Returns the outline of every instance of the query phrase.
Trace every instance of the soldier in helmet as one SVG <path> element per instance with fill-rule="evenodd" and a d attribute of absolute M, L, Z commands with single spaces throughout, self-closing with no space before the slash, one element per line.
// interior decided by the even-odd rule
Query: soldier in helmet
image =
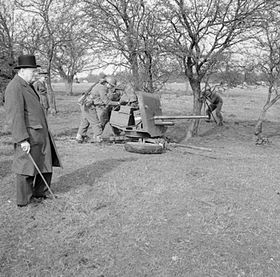
<path fill-rule="evenodd" d="M 44 108 L 45 113 L 46 115 L 48 114 L 49 104 L 47 89 L 46 80 L 48 76 L 48 73 L 46 72 L 41 72 L 39 73 L 39 77 L 33 84 L 33 86 L 38 94 L 40 98 L 40 102 Z"/>
<path fill-rule="evenodd" d="M 120 102 L 122 105 L 126 105 L 130 106 L 133 110 L 135 110 L 139 109 L 138 103 L 138 99 L 134 89 L 132 85 L 133 84 L 128 83 L 125 87 L 125 88 L 120 98 Z"/>
<path fill-rule="evenodd" d="M 212 113 L 214 111 L 216 111 L 217 123 L 220 126 L 224 125 L 223 124 L 223 118 L 221 112 L 223 101 L 222 97 L 217 93 L 208 89 L 204 92 L 204 97 L 210 102 L 210 106 L 209 104 L 208 107 L 206 111 L 206 115 L 208 116 L 207 122 L 210 122 Z"/>
<path fill-rule="evenodd" d="M 130 106 L 132 109 L 132 111 L 140 109 L 139 108 L 138 103 L 138 99 L 132 84 L 129 83 L 125 84 L 121 84 L 117 86 L 117 84 L 115 81 L 115 86 L 111 87 L 108 94 L 108 98 L 113 101 L 117 101 L 121 104 L 119 105 Z M 105 128 L 106 125 L 110 120 L 112 110 L 119 110 L 120 106 L 116 107 L 109 105 L 107 107 L 102 114 L 100 120 L 102 125 Z"/>
<path fill-rule="evenodd" d="M 119 105 L 119 101 L 112 101 L 108 96 L 109 90 L 113 88 L 116 84 L 116 80 L 112 77 L 106 76 L 105 78 L 100 80 L 100 82 L 93 87 L 90 92 L 83 104 L 81 106 L 82 115 L 81 120 L 76 139 L 79 142 L 83 142 L 83 138 L 86 137 L 87 132 L 90 125 L 92 125 L 93 136 L 90 142 L 94 143 L 95 142 L 101 142 L 102 140 L 101 136 L 103 129 L 105 125 L 103 121 L 104 113 L 109 106 L 114 106 Z"/>
<path fill-rule="evenodd" d="M 117 106 L 114 104 L 109 104 L 112 103 L 119 103 L 120 99 L 120 95 L 118 90 L 117 89 L 117 81 L 114 77 L 110 76 L 107 76 L 105 79 L 106 83 L 107 81 L 108 87 L 107 96 L 110 101 L 110 102 L 105 108 L 104 107 L 100 113 L 100 115 L 99 119 L 101 124 L 102 129 L 104 129 L 106 125 L 109 121 L 111 112 L 114 106 Z"/>

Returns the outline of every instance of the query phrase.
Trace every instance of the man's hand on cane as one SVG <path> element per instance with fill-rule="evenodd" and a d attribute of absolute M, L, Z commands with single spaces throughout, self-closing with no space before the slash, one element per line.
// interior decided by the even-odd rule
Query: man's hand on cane
<path fill-rule="evenodd" d="M 20 144 L 21 145 L 21 149 L 28 154 L 29 154 L 30 150 L 30 145 L 28 141 L 25 141 Z"/>
<path fill-rule="evenodd" d="M 21 149 L 25 152 L 27 153 L 33 164 L 36 169 L 41 177 L 47 188 L 54 199 L 56 198 L 56 197 L 50 188 L 50 187 L 44 177 L 42 173 L 37 165 L 34 160 L 30 153 L 30 148 L 31 150 L 30 143 L 27 141 L 25 141 L 20 144 L 21 145 Z"/>

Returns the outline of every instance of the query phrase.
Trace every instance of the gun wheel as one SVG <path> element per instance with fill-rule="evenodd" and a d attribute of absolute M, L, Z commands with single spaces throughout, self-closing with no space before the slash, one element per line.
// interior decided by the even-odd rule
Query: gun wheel
<path fill-rule="evenodd" d="M 135 153 L 146 154 L 159 154 L 163 153 L 164 148 L 161 145 L 152 143 L 131 142 L 130 142 L 126 142 L 124 146 L 126 151 Z"/>

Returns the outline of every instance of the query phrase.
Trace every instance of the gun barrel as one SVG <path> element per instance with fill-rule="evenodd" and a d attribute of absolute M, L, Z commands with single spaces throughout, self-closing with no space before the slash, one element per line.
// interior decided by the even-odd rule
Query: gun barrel
<path fill-rule="evenodd" d="M 163 116 L 154 116 L 153 119 L 156 120 L 168 120 L 185 119 L 207 119 L 208 117 L 209 116 L 197 115 L 188 115 L 182 116 L 184 115 L 180 116 L 165 116 L 161 115 Z"/>

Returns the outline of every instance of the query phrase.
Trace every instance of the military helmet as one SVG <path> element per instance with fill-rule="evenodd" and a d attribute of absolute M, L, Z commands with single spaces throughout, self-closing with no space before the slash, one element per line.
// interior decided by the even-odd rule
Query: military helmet
<path fill-rule="evenodd" d="M 117 81 L 114 77 L 110 76 L 107 76 L 105 79 L 107 83 L 108 83 L 113 86 L 116 86 L 117 82 Z"/>

